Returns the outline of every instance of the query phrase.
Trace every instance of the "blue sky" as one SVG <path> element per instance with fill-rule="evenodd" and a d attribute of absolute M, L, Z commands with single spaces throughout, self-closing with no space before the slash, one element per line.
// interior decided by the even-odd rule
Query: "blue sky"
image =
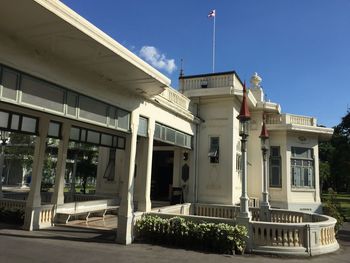
<path fill-rule="evenodd" d="M 212 9 L 216 9 L 216 72 L 236 70 L 240 77 L 248 81 L 255 71 L 263 78 L 262 84 L 269 100 L 282 104 L 282 112 L 313 116 L 318 119 L 318 123 L 331 127 L 338 124 L 350 105 L 350 0 L 344 0 L 210 0 L 178 0 L 174 1 L 156 0 L 130 0 L 126 1 L 104 0 L 63 0 L 64 3 L 136 54 L 146 59 L 172 80 L 172 87 L 177 88 L 181 57 L 184 61 L 184 69 L 185 75 L 212 73 L 212 40 L 213 20 L 206 17 Z"/>

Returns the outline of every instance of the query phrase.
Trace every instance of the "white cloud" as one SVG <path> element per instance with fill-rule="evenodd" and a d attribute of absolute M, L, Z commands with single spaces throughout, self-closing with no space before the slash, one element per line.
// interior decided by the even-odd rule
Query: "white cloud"
<path fill-rule="evenodd" d="M 167 59 L 165 55 L 166 54 L 161 53 L 153 46 L 143 46 L 140 51 L 139 53 L 140 57 L 142 57 L 143 58 L 153 66 L 158 69 L 164 70 L 168 72 L 170 74 L 177 69 L 177 67 L 174 59 Z"/>

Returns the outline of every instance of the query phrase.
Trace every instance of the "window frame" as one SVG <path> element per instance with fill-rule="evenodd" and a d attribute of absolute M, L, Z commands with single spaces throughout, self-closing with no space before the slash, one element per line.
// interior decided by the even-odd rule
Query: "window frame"
<path fill-rule="evenodd" d="M 219 164 L 220 162 L 220 136 L 209 136 L 209 148 L 208 155 L 210 164 Z M 218 141 L 215 146 L 213 143 L 214 139 L 217 139 Z"/>
<path fill-rule="evenodd" d="M 313 148 L 299 147 L 292 146 L 291 149 L 290 168 L 291 166 L 291 185 L 292 189 L 298 190 L 299 189 L 315 189 L 315 163 L 314 152 Z M 296 149 L 303 149 L 307 151 L 308 151 L 307 157 L 299 156 L 296 155 Z M 297 167 L 300 171 L 299 177 L 299 181 L 300 182 L 296 183 L 295 173 L 296 174 L 295 170 Z M 296 164 L 299 160 L 300 164 Z M 305 181 L 306 177 L 307 175 L 307 179 Z M 307 171 L 307 174 L 304 173 Z M 311 179 L 310 181 L 310 177 L 311 175 Z M 305 183 L 307 181 L 307 185 Z"/>
<path fill-rule="evenodd" d="M 274 188 L 282 188 L 282 160 L 280 148 L 282 148 L 279 146 L 270 146 L 269 165 L 269 187 Z M 279 181 L 279 184 L 273 184 L 273 180 L 272 171 L 274 167 L 278 167 L 279 176 L 278 174 Z M 275 156 L 271 154 L 274 152 L 271 150 L 276 149 L 278 150 L 278 155 Z M 275 161 L 279 161 L 279 165 L 273 165 L 272 162 Z"/>

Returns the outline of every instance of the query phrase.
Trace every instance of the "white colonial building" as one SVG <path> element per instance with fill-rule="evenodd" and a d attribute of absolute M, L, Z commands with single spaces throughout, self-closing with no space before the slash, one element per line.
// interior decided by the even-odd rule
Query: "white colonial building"
<path fill-rule="evenodd" d="M 173 213 L 185 216 L 205 216 L 207 221 L 219 216 L 249 226 L 251 240 L 247 247 L 252 251 L 309 254 L 325 253 L 337 249 L 338 245 L 334 237 L 334 219 L 306 212 L 321 211 L 319 184 L 318 157 L 318 141 L 330 139 L 333 129 L 318 127 L 315 118 L 281 113 L 280 104 L 265 101 L 260 78 L 256 73 L 252 78 L 248 93 L 244 95 L 242 83 L 235 71 L 193 76 L 179 76 L 180 91 L 173 89 L 169 79 L 59 1 L 41 0 L 28 0 L 17 1 L 5 0 L 0 6 L 0 129 L 3 137 L 10 132 L 28 134 L 35 138 L 30 191 L 20 198 L 10 193 L 1 194 L 0 207 L 25 209 L 25 229 L 32 230 L 51 226 L 56 222 L 68 222 L 73 215 L 85 214 L 87 219 L 91 213 L 118 209 L 117 242 L 125 244 L 131 243 L 133 226 L 136 219 L 144 213 Z M 96 188 L 94 195 L 73 194 L 69 196 L 63 191 L 71 142 L 93 145 L 98 148 Z M 43 167 L 50 137 L 58 140 L 54 186 L 52 193 L 41 193 Z M 251 116 L 247 150 L 247 162 L 243 162 L 238 117 L 243 97 L 248 104 Z M 259 137 L 262 127 L 264 113 L 266 117 L 266 126 L 270 135 L 267 163 L 268 185 L 264 191 L 264 165 Z M 250 210 L 244 215 L 238 211 L 246 185 Z M 259 208 L 263 192 L 268 196 L 269 206 L 264 216 L 260 215 Z M 241 171 L 246 165 L 247 174 Z M 183 202 L 187 204 L 168 206 Z M 245 178 L 248 184 L 242 184 Z"/>
<path fill-rule="evenodd" d="M 320 211 L 321 203 L 320 199 L 318 161 L 318 140 L 329 140 L 334 130 L 328 128 L 318 127 L 315 118 L 281 113 L 281 105 L 265 100 L 264 92 L 260 85 L 261 79 L 255 72 L 251 79 L 251 85 L 247 95 L 249 107 L 251 112 L 250 131 L 248 142 L 248 196 L 257 203 L 261 200 L 263 180 L 262 159 L 259 137 L 263 121 L 263 117 L 265 113 L 267 126 L 270 135 L 269 168 L 269 184 L 270 202 L 272 207 L 304 211 Z M 238 204 L 241 193 L 241 139 L 239 135 L 239 122 L 237 118 L 241 105 L 243 84 L 235 71 L 192 76 L 180 76 L 180 91 L 187 97 L 191 99 L 191 109 L 194 115 L 201 120 L 197 133 L 198 139 L 198 190 L 197 201 L 202 202 L 229 204 Z"/>

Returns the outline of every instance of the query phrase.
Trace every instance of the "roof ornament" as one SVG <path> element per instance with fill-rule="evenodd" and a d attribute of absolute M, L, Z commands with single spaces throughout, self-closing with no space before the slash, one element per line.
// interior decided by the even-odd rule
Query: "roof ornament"
<path fill-rule="evenodd" d="M 251 86 L 251 88 L 261 88 L 260 82 L 261 84 L 262 79 L 258 74 L 256 71 L 251 78 L 250 80 Z"/>
<path fill-rule="evenodd" d="M 183 63 L 183 59 L 181 58 L 180 62 L 181 60 L 180 64 L 181 62 L 180 67 L 180 72 L 179 76 L 180 78 L 184 76 Z"/>

